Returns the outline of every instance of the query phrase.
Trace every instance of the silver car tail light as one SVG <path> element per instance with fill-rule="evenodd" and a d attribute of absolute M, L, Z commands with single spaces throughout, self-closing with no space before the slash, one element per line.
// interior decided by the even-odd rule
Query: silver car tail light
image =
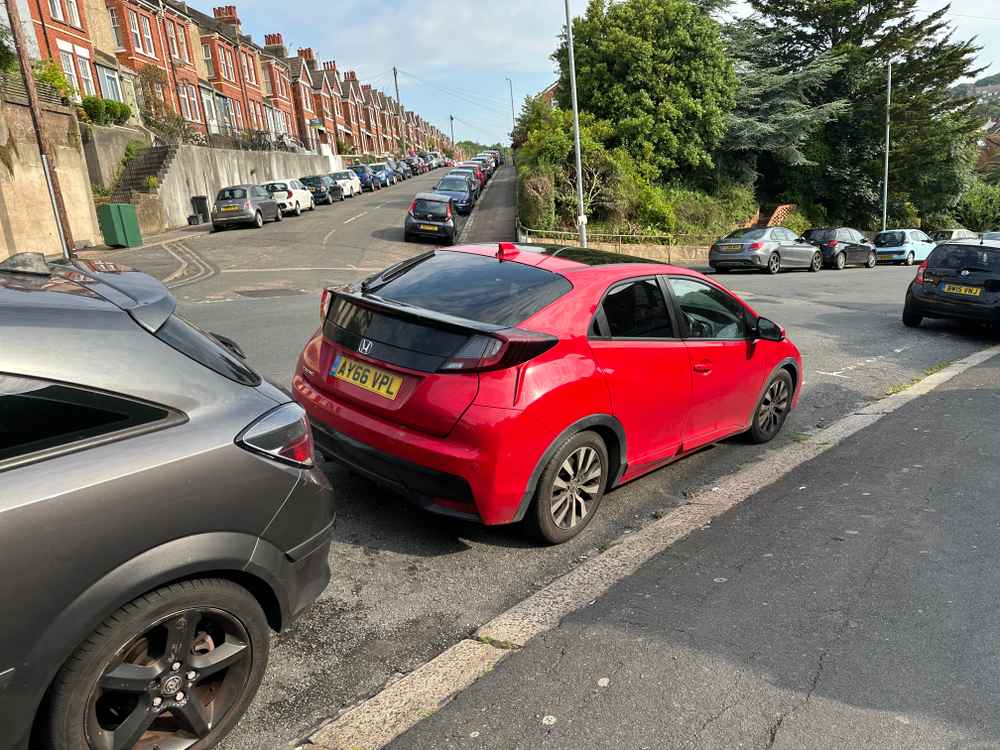
<path fill-rule="evenodd" d="M 247 427 L 236 439 L 236 444 L 242 448 L 279 462 L 299 467 L 310 467 L 314 465 L 314 446 L 312 433 L 306 413 L 298 404 L 288 403 L 269 412 Z"/>

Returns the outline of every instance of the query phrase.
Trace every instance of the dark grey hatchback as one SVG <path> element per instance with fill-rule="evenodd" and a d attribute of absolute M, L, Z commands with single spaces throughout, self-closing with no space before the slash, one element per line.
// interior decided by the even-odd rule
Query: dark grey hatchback
<path fill-rule="evenodd" d="M 920 266 L 907 291 L 902 320 L 907 327 L 918 327 L 925 318 L 962 320 L 1000 325 L 1000 241 L 967 241 L 940 243 Z"/>
<path fill-rule="evenodd" d="M 454 244 L 457 237 L 456 212 L 453 208 L 453 201 L 449 196 L 437 193 L 419 193 L 414 198 L 404 220 L 404 239 L 408 242 L 417 237 L 426 237 L 433 238 L 448 245 Z"/>
<path fill-rule="evenodd" d="M 202 332 L 175 314 L 175 298 L 154 278 L 104 263 L 46 264 L 41 255 L 20 255 L 0 264 L 0 620 L 0 749 L 98 750 L 211 748 L 230 731 L 252 700 L 267 664 L 270 631 L 283 630 L 322 592 L 329 580 L 328 554 L 334 516 L 331 487 L 314 464 L 312 434 L 302 409 L 252 371 L 234 342 Z"/>

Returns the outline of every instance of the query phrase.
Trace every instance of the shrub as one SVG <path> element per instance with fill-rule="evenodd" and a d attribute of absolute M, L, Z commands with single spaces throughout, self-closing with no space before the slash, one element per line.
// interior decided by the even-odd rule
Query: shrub
<path fill-rule="evenodd" d="M 520 220 L 527 228 L 545 230 L 552 229 L 555 224 L 555 190 L 552 178 L 549 174 L 535 174 L 525 173 L 520 176 L 519 203 Z"/>
<path fill-rule="evenodd" d="M 33 66 L 33 74 L 36 82 L 46 84 L 52 87 L 64 98 L 69 99 L 75 95 L 75 90 L 69 82 L 60 66 L 50 59 L 36 61 Z"/>
<path fill-rule="evenodd" d="M 156 191 L 159 187 L 159 183 L 157 177 L 153 175 L 148 175 L 145 182 L 145 187 L 146 191 L 151 192 Z"/>
<path fill-rule="evenodd" d="M 86 96 L 81 100 L 81 105 L 87 116 L 91 122 L 97 125 L 106 125 L 109 117 L 109 113 L 106 100 L 96 96 Z"/>
<path fill-rule="evenodd" d="M 798 236 L 802 236 L 805 231 L 815 225 L 800 209 L 796 209 L 784 219 L 783 226 L 797 233 Z"/>
<path fill-rule="evenodd" d="M 125 125 L 132 115 L 131 107 L 127 103 L 111 100 L 107 100 L 105 104 L 109 123 L 120 125 Z"/>
<path fill-rule="evenodd" d="M 978 179 L 962 196 L 954 210 L 954 217 L 963 226 L 971 230 L 980 232 L 994 230 L 1000 228 L 1000 186 L 988 184 Z"/>

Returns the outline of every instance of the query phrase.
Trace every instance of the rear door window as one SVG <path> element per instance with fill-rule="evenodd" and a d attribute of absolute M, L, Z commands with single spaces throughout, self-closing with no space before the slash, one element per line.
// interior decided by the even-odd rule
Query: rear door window
<path fill-rule="evenodd" d="M 671 316 L 658 281 L 654 278 L 646 278 L 631 281 L 612 287 L 605 297 L 602 306 L 603 320 L 602 327 L 606 325 L 603 335 L 618 339 L 650 338 L 655 339 L 674 338 L 676 334 Z"/>
<path fill-rule="evenodd" d="M 171 414 L 167 409 L 122 397 L 78 387 L 31 378 L 0 374 L 0 470 L 27 457 L 33 460 L 79 447 L 88 441 L 164 420 Z"/>
<path fill-rule="evenodd" d="M 572 286 L 566 278 L 556 273 L 515 262 L 501 261 L 493 257 L 442 251 L 427 256 L 424 260 L 412 264 L 401 273 L 393 276 L 391 268 L 383 275 L 390 280 L 382 283 L 375 279 L 370 290 L 378 297 L 477 322 L 501 326 L 515 326 L 571 290 Z"/>

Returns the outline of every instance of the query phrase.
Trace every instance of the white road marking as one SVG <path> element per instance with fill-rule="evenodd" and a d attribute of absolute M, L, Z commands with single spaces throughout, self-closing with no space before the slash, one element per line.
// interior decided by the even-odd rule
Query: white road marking
<path fill-rule="evenodd" d="M 568 573 L 482 626 L 477 632 L 478 641 L 464 640 L 326 725 L 309 737 L 309 745 L 321 748 L 353 748 L 377 750 L 443 706 L 450 698 L 490 671 L 512 651 L 523 647 L 532 638 L 556 627 L 566 616 L 596 600 L 622 579 L 636 572 L 644 563 L 697 530 L 709 528 L 712 521 L 791 472 L 913 400 L 928 393 L 962 373 L 1000 354 L 1000 345 L 975 353 L 928 377 L 907 390 L 881 400 L 820 430 L 801 443 L 791 443 L 773 453 L 769 459 L 750 465 L 728 477 L 716 487 L 707 487 L 688 496 L 688 502 L 637 532 L 627 535 L 605 552 L 582 563 Z"/>
<path fill-rule="evenodd" d="M 344 222 L 344 225 L 349 224 L 362 217 L 368 214 L 368 211 L 364 211 L 357 215 L 350 218 Z"/>
<path fill-rule="evenodd" d="M 325 248 L 330 238 L 336 231 L 336 229 L 333 229 L 328 232 L 324 238 L 322 244 Z"/>

